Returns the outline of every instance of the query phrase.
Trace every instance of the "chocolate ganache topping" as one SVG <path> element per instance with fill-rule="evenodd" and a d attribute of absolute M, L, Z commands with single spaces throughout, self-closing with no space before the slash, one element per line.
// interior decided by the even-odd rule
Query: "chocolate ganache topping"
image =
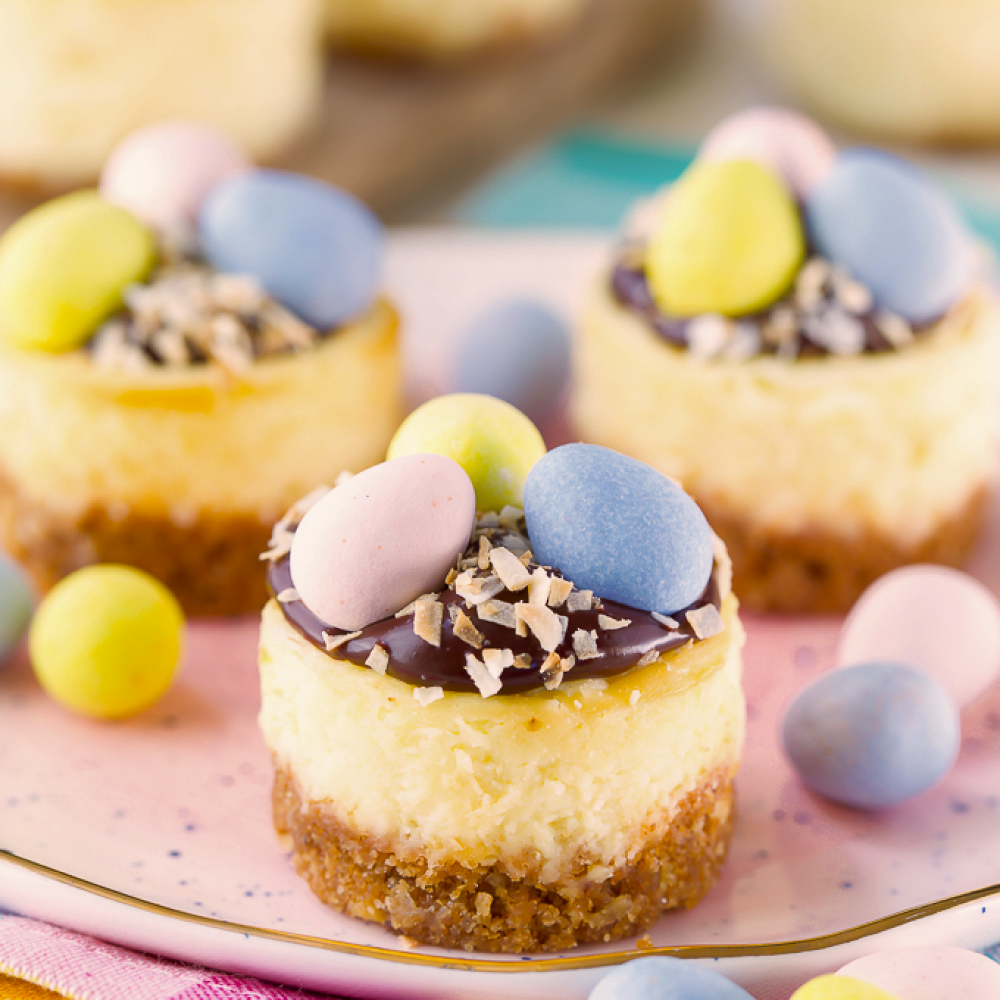
<path fill-rule="evenodd" d="M 521 511 L 508 507 L 503 513 L 480 516 L 470 542 L 439 594 L 425 595 L 393 617 L 378 621 L 353 634 L 327 626 L 304 605 L 293 588 L 289 564 L 290 533 L 294 532 L 294 518 L 279 523 L 269 554 L 268 584 L 290 624 L 312 644 L 334 658 L 373 667 L 411 685 L 453 691 L 512 694 L 542 687 L 556 689 L 565 677 L 573 680 L 608 677 L 653 660 L 663 653 L 722 631 L 721 594 L 717 565 L 702 596 L 690 606 L 670 617 L 635 609 L 577 589 L 556 570 L 541 567 L 532 557 Z"/>
<path fill-rule="evenodd" d="M 725 356 L 739 361 L 763 353 L 790 359 L 822 356 L 884 353 L 900 349 L 931 328 L 933 323 L 915 327 L 896 314 L 875 307 L 870 290 L 822 257 L 812 257 L 800 270 L 791 292 L 764 311 L 732 320 L 715 314 L 686 318 L 666 315 L 652 296 L 638 243 L 623 247 L 611 273 L 611 292 L 619 303 L 642 318 L 658 335 L 674 346 L 704 357 Z"/>

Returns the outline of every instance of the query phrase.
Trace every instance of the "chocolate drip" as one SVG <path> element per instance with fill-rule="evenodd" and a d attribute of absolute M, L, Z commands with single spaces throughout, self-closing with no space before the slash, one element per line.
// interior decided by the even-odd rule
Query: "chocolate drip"
<path fill-rule="evenodd" d="M 480 619 L 457 593 L 447 589 L 439 596 L 445 607 L 440 647 L 433 646 L 413 633 L 413 615 L 377 621 L 363 629 L 360 636 L 345 643 L 326 655 L 363 666 L 374 646 L 381 645 L 389 654 L 388 675 L 415 686 L 437 686 L 450 691 L 477 692 L 477 688 L 465 668 L 466 654 L 482 652 L 455 636 L 448 609 L 454 605 L 466 613 L 484 638 L 483 649 L 511 649 L 515 656 L 525 654 L 532 660 L 529 668 L 508 667 L 502 674 L 502 694 L 512 694 L 543 687 L 541 667 L 546 655 L 532 635 L 518 637 L 514 629 Z M 679 624 L 674 629 L 653 618 L 651 614 L 608 600 L 597 602 L 592 610 L 569 612 L 564 606 L 552 609 L 569 619 L 564 639 L 555 652 L 563 658 L 574 654 L 572 638 L 576 630 L 596 631 L 599 657 L 577 661 L 565 679 L 603 678 L 623 673 L 652 651 L 663 653 L 697 638 L 685 614 L 710 603 L 719 609 L 721 600 L 714 573 L 702 596 L 689 607 L 671 617 Z M 280 602 L 288 622 L 315 647 L 326 652 L 323 631 L 334 636 L 343 632 L 322 622 L 299 600 Z M 269 587 L 275 595 L 293 586 L 287 554 L 273 563 L 268 572 Z M 603 631 L 598 624 L 599 615 L 629 620 L 629 626 Z M 495 598 L 514 603 L 525 596 L 504 591 Z"/>

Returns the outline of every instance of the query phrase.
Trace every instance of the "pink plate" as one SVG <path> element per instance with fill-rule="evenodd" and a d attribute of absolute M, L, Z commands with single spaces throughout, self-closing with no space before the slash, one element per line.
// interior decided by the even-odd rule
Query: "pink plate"
<path fill-rule="evenodd" d="M 328 912 L 296 876 L 272 829 L 269 808 L 271 765 L 257 727 L 256 619 L 193 623 L 183 672 L 173 690 L 155 707 L 125 724 L 99 724 L 70 716 L 41 694 L 22 651 L 0 674 L 0 906 L 120 943 L 231 971 L 356 996 L 583 998 L 606 966 L 637 955 L 634 940 L 555 956 L 502 957 L 408 948 L 392 933 Z M 739 816 L 731 857 L 718 884 L 697 908 L 664 917 L 650 933 L 652 947 L 707 960 L 761 997 L 786 997 L 799 982 L 880 947 L 928 942 L 980 947 L 1000 939 L 1000 688 L 994 687 L 963 713 L 964 742 L 957 766 L 944 783 L 912 803 L 876 816 L 826 803 L 803 789 L 778 749 L 777 730 L 784 707 L 798 687 L 831 666 L 839 619 L 775 618 L 747 615 L 746 681 L 750 724 L 744 765 L 738 780 Z M 396 278 L 416 256 L 436 255 L 460 289 L 469 257 L 481 268 L 483 249 L 468 254 L 468 238 L 430 233 L 397 237 L 393 257 Z M 550 238 L 546 251 L 561 281 L 577 280 L 594 259 L 595 240 Z M 1000 581 L 1000 509 L 996 509 L 972 570 L 997 592 Z M 525 237 L 507 237 L 504 254 Z M 523 280 L 537 280 L 529 259 Z"/>

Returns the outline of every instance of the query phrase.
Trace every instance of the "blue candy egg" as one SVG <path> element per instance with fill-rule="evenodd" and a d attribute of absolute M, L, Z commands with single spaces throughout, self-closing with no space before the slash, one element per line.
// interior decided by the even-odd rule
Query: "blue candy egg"
<path fill-rule="evenodd" d="M 221 271 L 253 275 L 267 292 L 307 322 L 321 329 L 333 327 L 362 314 L 376 298 L 380 277 L 384 238 L 380 222 L 364 204 L 349 194 L 313 178 L 275 170 L 253 170 L 237 174 L 213 187 L 199 213 L 199 230 L 203 251 L 210 264 Z"/>
<path fill-rule="evenodd" d="M 905 161 L 879 151 L 857 149 L 840 154 L 831 172 L 810 191 L 804 204 L 807 228 L 819 253 L 845 268 L 872 291 L 876 304 L 918 324 L 941 317 L 968 287 L 975 270 L 970 238 L 955 206 L 943 190 Z"/>
<path fill-rule="evenodd" d="M 879 809 L 901 803 L 929 789 L 947 774 L 958 755 L 961 733 L 958 707 L 943 687 L 927 673 L 907 665 L 885 662 L 872 662 L 831 671 L 801 691 L 786 713 L 783 730 L 784 749 L 806 785 L 830 799 L 863 809 Z"/>
<path fill-rule="evenodd" d="M 496 304 L 480 315 L 463 331 L 456 348 L 453 391 L 485 394 L 504 400 L 523 412 L 535 423 L 543 423 L 558 408 L 569 380 L 570 366 L 570 339 L 566 324 L 547 306 L 532 299 L 513 299 Z"/>
<path fill-rule="evenodd" d="M 572 443 L 550 451 L 535 464 L 526 478 L 523 494 L 524 511 L 533 551 L 542 564 L 556 567 L 579 588 L 638 609 L 671 614 L 693 603 L 705 590 L 713 565 L 712 535 L 706 519 L 695 503 L 678 485 L 648 465 L 601 446 Z"/>
<path fill-rule="evenodd" d="M 589 995 L 588 1000 L 752 1000 L 751 994 L 719 974 L 685 960 L 671 957 L 650 956 L 629 961 L 617 967 L 602 979 Z"/>
<path fill-rule="evenodd" d="M 32 615 L 34 596 L 32 588 L 20 567 L 5 557 L 0 556 L 0 660 L 4 659 L 18 643 L 26 631 Z"/>

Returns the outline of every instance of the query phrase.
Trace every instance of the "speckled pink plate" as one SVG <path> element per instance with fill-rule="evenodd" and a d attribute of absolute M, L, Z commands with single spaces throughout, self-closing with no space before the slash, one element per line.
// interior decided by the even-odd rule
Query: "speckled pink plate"
<path fill-rule="evenodd" d="M 273 832 L 269 813 L 270 761 L 257 731 L 256 620 L 193 623 L 183 670 L 176 686 L 158 705 L 132 721 L 105 726 L 68 715 L 40 693 L 23 652 L 0 670 L 0 906 L 124 944 L 202 964 L 357 997 L 436 997 L 584 998 L 606 965 L 636 956 L 635 941 L 588 948 L 565 955 L 502 957 L 406 948 L 393 935 L 326 910 L 295 875 Z M 1000 687 L 994 687 L 964 713 L 962 755 L 948 780 L 918 800 L 882 815 L 868 815 L 825 803 L 802 788 L 779 751 L 776 733 L 783 709 L 798 687 L 830 666 L 840 620 L 745 616 L 749 732 L 744 764 L 738 780 L 739 816 L 731 857 L 718 884 L 697 908 L 663 918 L 651 932 L 653 947 L 707 960 L 760 997 L 786 997 L 795 985 L 863 953 L 897 944 L 948 943 L 978 948 L 1000 940 Z M 435 255 L 459 286 L 472 258 L 479 269 L 491 242 L 469 254 L 467 237 L 412 233 L 394 243 L 394 275 L 411 274 L 413 256 Z M 594 259 L 595 242 L 575 237 L 550 239 L 544 253 L 560 263 L 559 280 L 577 280 Z M 1000 507 L 996 508 L 971 570 L 1000 593 Z M 399 279 L 399 297 L 421 314 L 420 293 Z M 534 290 L 530 261 L 519 286 L 508 265 L 506 287 Z M 507 261 L 519 239 L 507 236 L 502 256 Z"/>

